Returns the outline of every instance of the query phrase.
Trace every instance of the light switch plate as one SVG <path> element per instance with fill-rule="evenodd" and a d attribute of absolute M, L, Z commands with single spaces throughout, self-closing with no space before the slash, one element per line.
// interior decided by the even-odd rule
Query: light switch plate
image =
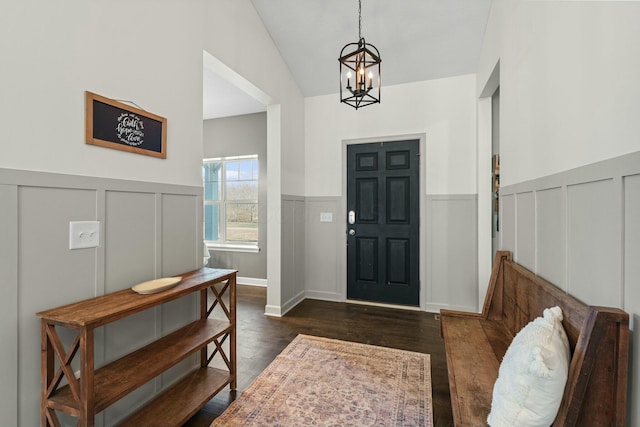
<path fill-rule="evenodd" d="M 333 220 L 333 216 L 332 212 L 321 212 L 320 215 L 320 222 L 332 222 Z"/>
<path fill-rule="evenodd" d="M 69 224 L 69 250 L 77 249 L 97 247 L 99 246 L 99 237 L 100 221 L 71 221 Z"/>

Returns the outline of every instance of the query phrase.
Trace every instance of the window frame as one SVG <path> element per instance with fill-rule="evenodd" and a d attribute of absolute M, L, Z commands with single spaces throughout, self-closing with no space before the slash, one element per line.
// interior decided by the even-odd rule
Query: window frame
<path fill-rule="evenodd" d="M 220 195 L 219 200 L 212 200 L 206 199 L 206 192 L 203 192 L 203 238 L 206 237 L 206 225 L 204 211 L 206 206 L 211 205 L 218 206 L 218 232 L 219 240 L 204 240 L 208 249 L 235 252 L 244 252 L 255 253 L 259 252 L 259 232 L 260 228 L 257 223 L 258 236 L 256 241 L 231 241 L 227 240 L 227 204 L 254 204 L 260 212 L 259 193 L 260 184 L 259 171 L 259 157 L 256 153 L 251 155 L 228 156 L 222 157 L 204 158 L 202 163 L 203 167 L 203 191 L 205 187 L 205 180 L 204 166 L 208 163 L 222 163 L 220 175 Z M 227 163 L 242 161 L 255 160 L 258 164 L 258 173 L 255 180 L 258 187 L 257 199 L 237 200 L 227 200 Z"/>

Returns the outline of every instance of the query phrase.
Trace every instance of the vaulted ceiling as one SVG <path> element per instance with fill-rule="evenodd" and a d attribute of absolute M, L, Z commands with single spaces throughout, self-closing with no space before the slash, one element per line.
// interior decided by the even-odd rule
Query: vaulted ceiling
<path fill-rule="evenodd" d="M 382 60 L 382 86 L 476 73 L 483 38 L 492 0 L 362 0 L 362 36 L 379 49 Z M 338 58 L 340 51 L 345 44 L 358 41 L 358 0 L 251 0 L 271 37 L 305 96 L 314 96 L 339 92 Z"/>

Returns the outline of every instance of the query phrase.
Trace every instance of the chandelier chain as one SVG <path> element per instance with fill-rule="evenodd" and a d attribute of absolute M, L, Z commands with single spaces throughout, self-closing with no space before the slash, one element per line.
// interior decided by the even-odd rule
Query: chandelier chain
<path fill-rule="evenodd" d="M 362 24 L 361 23 L 362 19 L 361 18 L 361 0 L 359 0 L 359 7 L 358 11 L 359 17 L 359 38 L 357 39 L 361 40 L 362 39 L 361 32 L 361 28 Z"/>

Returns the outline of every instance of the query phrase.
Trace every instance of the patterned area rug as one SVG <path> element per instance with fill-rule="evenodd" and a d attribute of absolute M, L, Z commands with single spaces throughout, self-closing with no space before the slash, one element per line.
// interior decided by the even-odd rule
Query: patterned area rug
<path fill-rule="evenodd" d="M 210 427 L 231 426 L 361 426 L 432 426 L 431 376 L 430 356 L 425 354 L 304 335 L 298 335 L 283 351 L 226 410 L 212 423 Z"/>

